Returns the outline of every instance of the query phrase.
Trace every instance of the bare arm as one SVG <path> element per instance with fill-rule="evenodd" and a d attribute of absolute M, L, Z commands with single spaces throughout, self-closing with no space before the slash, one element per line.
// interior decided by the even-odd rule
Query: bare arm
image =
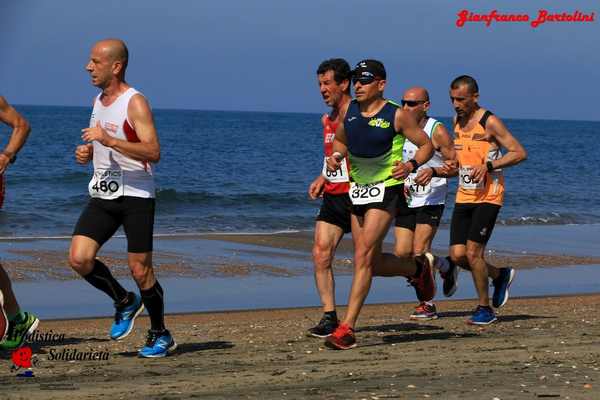
<path fill-rule="evenodd" d="M 408 113 L 398 108 L 395 115 L 395 130 L 398 132 L 402 131 L 405 137 L 418 147 L 418 149 L 413 159 L 420 165 L 426 163 L 432 156 L 434 151 L 432 143 L 425 132 L 419 127 L 416 120 Z M 399 179 L 405 178 L 410 173 L 416 169 L 412 163 L 408 162 L 404 163 L 398 162 L 392 172 L 392 177 Z"/>
<path fill-rule="evenodd" d="M 98 125 L 95 127 L 83 129 L 82 138 L 87 141 L 97 140 L 105 146 L 110 147 L 131 158 L 142 161 L 148 161 L 156 163 L 160 160 L 160 146 L 153 119 L 152 113 L 146 99 L 140 95 L 134 95 L 129 102 L 128 111 L 128 118 L 136 132 L 139 142 L 131 142 L 110 136 L 103 128 Z"/>
<path fill-rule="evenodd" d="M 334 171 L 338 169 L 342 160 L 346 157 L 348 152 L 347 147 L 347 139 L 343 123 L 341 121 L 336 130 L 335 138 L 333 144 L 332 157 L 329 157 L 327 161 L 327 166 L 330 171 Z M 339 155 L 334 154 L 339 152 Z"/>
<path fill-rule="evenodd" d="M 495 169 L 512 166 L 524 161 L 527 157 L 527 152 L 514 136 L 510 132 L 498 117 L 493 115 L 487 120 L 486 131 L 507 151 L 501 158 L 491 161 L 493 170 Z M 471 173 L 474 182 L 478 182 L 483 180 L 488 172 L 487 163 L 482 165 L 475 167 Z"/>
<path fill-rule="evenodd" d="M 432 134 L 432 143 L 435 149 L 441 152 L 444 160 L 456 160 L 456 153 L 453 140 L 444 125 L 440 123 L 436 127 Z M 430 182 L 431 178 L 435 175 L 444 177 L 453 176 L 452 174 L 447 175 L 448 169 L 440 165 L 440 167 L 430 168 L 425 168 L 420 170 L 415 181 L 418 184 L 424 185 Z"/>
<path fill-rule="evenodd" d="M 0 97 L 0 121 L 8 125 L 13 129 L 8 143 L 4 150 L 0 154 L 0 175 L 4 172 L 9 163 L 23 146 L 30 132 L 30 126 L 26 119 L 19 114 L 1 95 Z"/>
<path fill-rule="evenodd" d="M 502 147 L 506 149 L 506 153 L 499 159 L 491 161 L 494 169 L 507 167 L 515 165 L 527 159 L 527 152 L 517 139 L 510 132 L 499 118 L 495 116 L 492 116 L 488 119 L 486 128 L 490 129 L 489 131 Z"/>

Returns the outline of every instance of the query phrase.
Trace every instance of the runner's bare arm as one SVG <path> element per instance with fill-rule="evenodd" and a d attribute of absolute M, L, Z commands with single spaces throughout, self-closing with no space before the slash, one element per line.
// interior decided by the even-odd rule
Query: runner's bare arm
<path fill-rule="evenodd" d="M 446 128 L 440 122 L 436 127 L 432 134 L 432 142 L 434 149 L 441 152 L 444 160 L 452 160 L 456 159 L 456 152 L 454 148 L 454 143 Z M 446 167 L 440 166 L 441 167 L 421 168 L 414 182 L 420 185 L 425 185 L 429 183 L 434 175 L 445 177 L 457 175 L 455 170 L 453 175 L 447 175 Z"/>
<path fill-rule="evenodd" d="M 139 142 L 131 142 L 110 136 L 99 124 L 95 127 L 83 129 L 83 133 L 82 138 L 86 141 L 91 141 L 96 140 L 108 147 L 110 147 L 131 158 L 142 161 L 148 161 L 156 163 L 160 160 L 160 147 L 155 127 L 151 110 L 145 98 L 140 95 L 134 95 L 131 99 L 128 106 L 128 118 L 137 135 Z"/>
<path fill-rule="evenodd" d="M 0 175 L 4 172 L 11 159 L 13 159 L 24 144 L 30 132 L 30 126 L 26 119 L 19 114 L 1 95 L 0 98 L 0 121 L 8 125 L 13 129 L 8 143 L 4 150 L 0 154 Z"/>
<path fill-rule="evenodd" d="M 489 131 L 502 147 L 506 149 L 506 153 L 501 158 L 492 161 L 493 169 L 507 167 L 515 165 L 527 159 L 527 152 L 518 140 L 510 132 L 499 118 L 494 115 L 488 118 L 486 129 Z"/>
<path fill-rule="evenodd" d="M 334 171 L 338 169 L 343 158 L 347 157 L 347 138 L 345 132 L 344 126 L 341 121 L 336 130 L 335 138 L 333 144 L 332 157 L 327 158 L 327 167 L 330 171 Z M 337 152 L 340 156 L 336 155 Z"/>
<path fill-rule="evenodd" d="M 424 164 L 432 157 L 434 149 L 431 141 L 422 129 L 418 125 L 417 121 L 408 112 L 398 109 L 395 114 L 394 125 L 396 132 L 402 132 L 406 138 L 416 145 L 418 149 L 413 159 L 420 165 Z M 398 161 L 392 172 L 392 177 L 396 179 L 403 179 L 416 169 L 414 165 L 410 162 L 403 163 Z"/>

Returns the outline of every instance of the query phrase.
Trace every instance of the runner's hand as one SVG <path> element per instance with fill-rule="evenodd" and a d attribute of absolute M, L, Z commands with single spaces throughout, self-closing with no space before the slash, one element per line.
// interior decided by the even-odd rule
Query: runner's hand
<path fill-rule="evenodd" d="M 394 163 L 394 167 L 392 170 L 392 177 L 395 179 L 403 179 L 407 177 L 412 171 L 413 167 L 412 163 L 402 163 L 401 161 L 397 161 Z"/>
<path fill-rule="evenodd" d="M 458 166 L 458 161 L 456 160 L 445 160 L 441 168 L 442 168 L 442 174 L 446 176 L 453 176 L 457 174 Z"/>
<path fill-rule="evenodd" d="M 106 132 L 101 126 L 100 122 L 98 121 L 95 127 L 82 129 L 83 134 L 81 136 L 84 141 L 88 142 L 97 141 L 101 144 L 108 147 L 112 147 L 113 143 L 114 143 L 115 139 Z"/>
<path fill-rule="evenodd" d="M 415 179 L 414 182 L 419 185 L 423 186 L 427 185 L 431 181 L 433 172 L 431 168 L 426 167 L 419 170 Z"/>
<path fill-rule="evenodd" d="M 484 181 L 485 177 L 487 173 L 487 167 L 485 164 L 481 164 L 483 165 L 474 166 L 471 173 L 471 178 L 474 183 L 478 183 Z"/>
<path fill-rule="evenodd" d="M 330 171 L 335 171 L 339 169 L 341 164 L 341 160 L 339 160 L 335 157 L 327 157 L 327 169 Z"/>
<path fill-rule="evenodd" d="M 313 201 L 317 198 L 322 196 L 323 191 L 325 182 L 325 178 L 322 176 L 318 176 L 310 185 L 308 191 L 309 196 Z"/>
<path fill-rule="evenodd" d="M 81 164 L 85 164 L 89 162 L 92 158 L 92 154 L 93 148 L 90 144 L 87 144 L 83 145 L 78 145 L 75 151 L 75 157 L 77 162 Z"/>

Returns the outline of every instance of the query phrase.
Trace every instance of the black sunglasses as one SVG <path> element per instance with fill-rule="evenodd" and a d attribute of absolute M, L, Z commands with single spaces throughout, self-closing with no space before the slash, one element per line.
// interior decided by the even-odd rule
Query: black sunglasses
<path fill-rule="evenodd" d="M 352 83 L 355 84 L 358 82 L 362 83 L 360 84 L 362 85 L 366 85 L 370 84 L 375 81 L 380 79 L 373 76 L 364 76 L 356 77 L 356 76 L 352 78 Z"/>
<path fill-rule="evenodd" d="M 414 107 L 420 104 L 422 104 L 426 102 L 426 100 L 401 100 L 401 105 L 403 106 Z"/>

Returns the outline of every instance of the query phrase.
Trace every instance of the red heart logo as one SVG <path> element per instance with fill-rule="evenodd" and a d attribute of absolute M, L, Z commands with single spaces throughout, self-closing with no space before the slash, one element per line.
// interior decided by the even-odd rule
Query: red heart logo
<path fill-rule="evenodd" d="M 15 366 L 23 368 L 31 368 L 32 365 L 31 360 L 32 355 L 32 351 L 30 347 L 23 347 L 14 351 L 12 354 L 12 360 Z"/>

